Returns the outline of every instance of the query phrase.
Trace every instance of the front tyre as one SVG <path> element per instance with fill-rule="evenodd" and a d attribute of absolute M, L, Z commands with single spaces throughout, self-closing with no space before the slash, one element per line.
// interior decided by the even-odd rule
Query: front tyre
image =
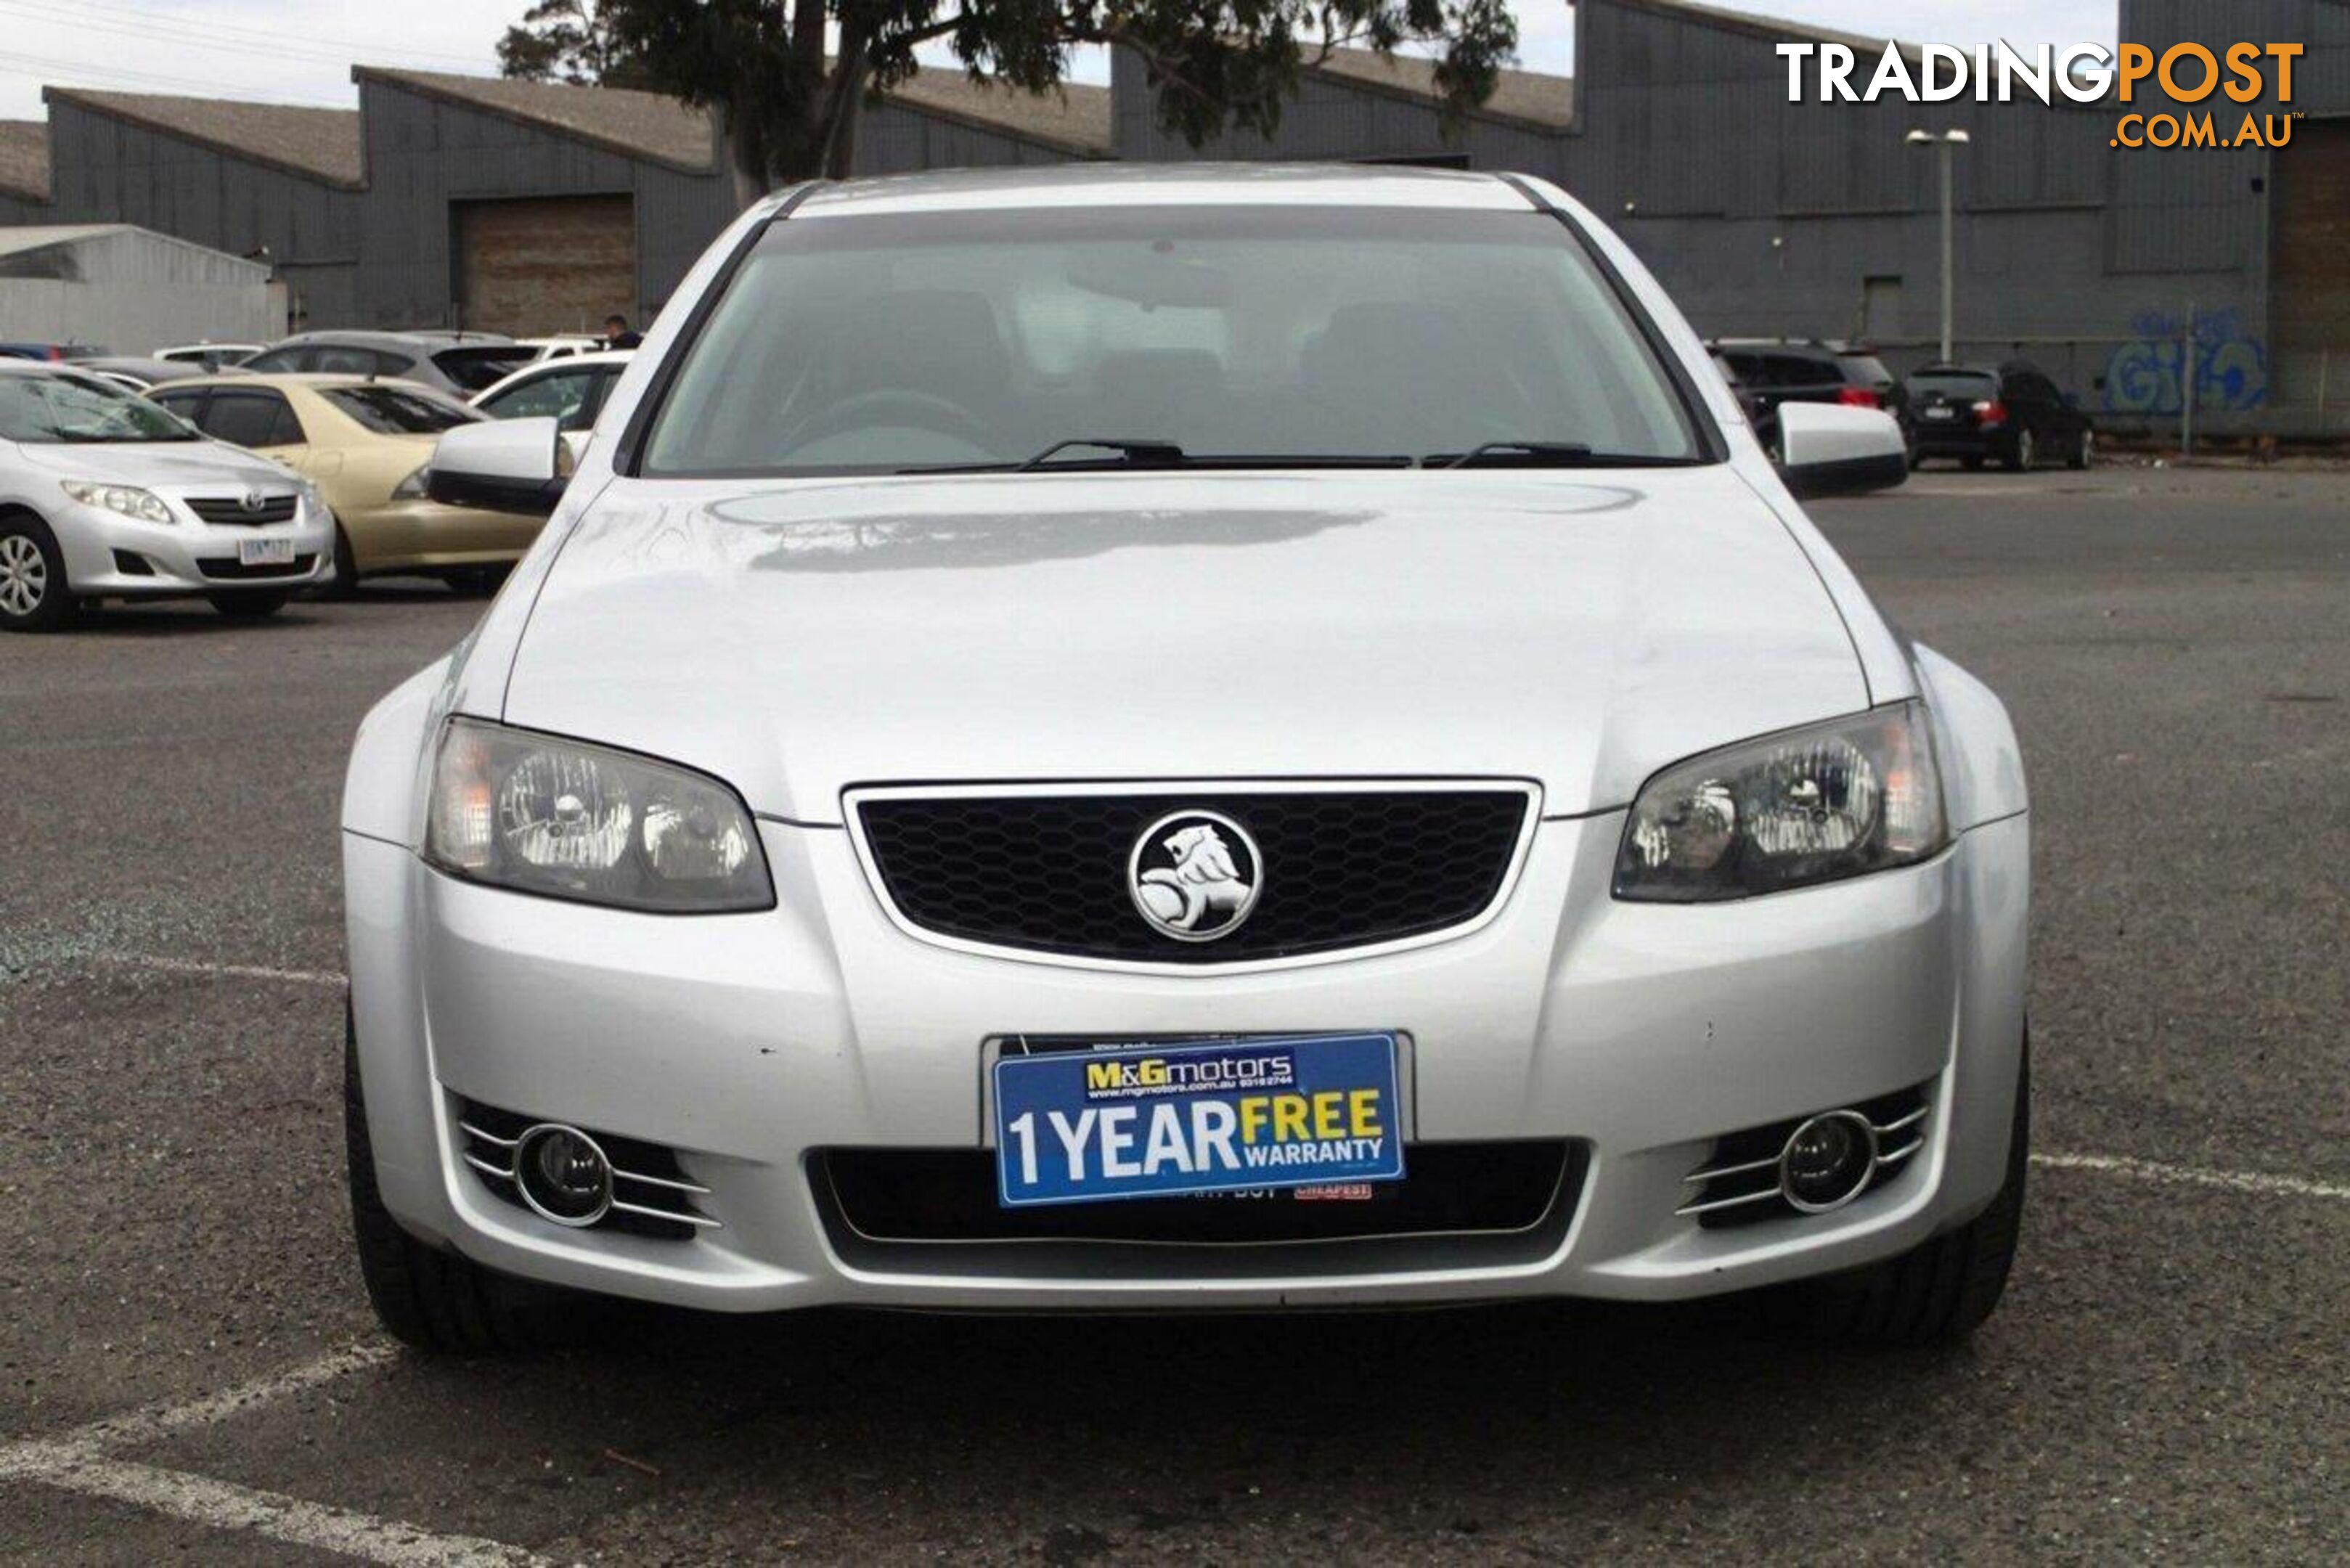
<path fill-rule="evenodd" d="M 46 524 L 27 512 L 0 514 L 0 629 L 37 634 L 57 630 L 72 619 L 74 603 L 60 550 Z"/>
<path fill-rule="evenodd" d="M 2010 472 L 2026 472 L 2035 468 L 2038 457 L 2036 439 L 2033 431 L 2027 427 L 2018 431 L 2014 440 L 2003 459 L 2003 466 Z"/>
<path fill-rule="evenodd" d="M 368 1127 L 353 1028 L 347 1002 L 344 1110 L 347 1149 L 347 1176 L 356 1249 L 365 1288 L 380 1324 L 397 1339 L 416 1349 L 435 1354 L 514 1353 L 532 1348 L 540 1339 L 514 1284 L 456 1254 L 430 1248 L 404 1232 L 380 1199 Z"/>
<path fill-rule="evenodd" d="M 1988 1319 L 2001 1300 L 2014 1258 L 2025 1198 L 2030 1127 L 2028 1036 L 2017 1085 L 2006 1177 L 1999 1194 L 1982 1213 L 1956 1229 L 1933 1237 L 1905 1254 L 1859 1271 L 1798 1283 L 1790 1290 L 1800 1321 L 1815 1337 L 1847 1345 L 1876 1348 L 1914 1348 L 1962 1340 Z"/>

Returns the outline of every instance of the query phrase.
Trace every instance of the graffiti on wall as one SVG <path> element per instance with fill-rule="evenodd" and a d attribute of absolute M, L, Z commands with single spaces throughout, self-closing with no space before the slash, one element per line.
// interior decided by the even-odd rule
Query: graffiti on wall
<path fill-rule="evenodd" d="M 2105 379 L 2105 407 L 2111 412 L 2176 415 L 2183 410 L 2190 322 L 2186 317 L 2148 310 L 2133 319 L 2130 329 L 2139 337 L 2116 348 L 2108 363 Z M 2239 311 L 2227 310 L 2192 318 L 2192 371 L 2196 407 L 2204 410 L 2244 411 L 2262 408 L 2269 395 L 2268 358 L 2265 343 L 2244 328 Z"/>

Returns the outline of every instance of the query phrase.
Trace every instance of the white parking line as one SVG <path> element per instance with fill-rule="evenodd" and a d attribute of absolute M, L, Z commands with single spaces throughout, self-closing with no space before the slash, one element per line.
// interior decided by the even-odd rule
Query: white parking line
<path fill-rule="evenodd" d="M 97 1421 L 47 1442 L 55 1447 L 70 1447 L 91 1452 L 118 1450 L 205 1427 L 298 1393 L 397 1361 L 400 1352 L 391 1343 L 357 1345 L 275 1374 L 182 1403 L 152 1406 Z M 0 1459 L 0 1475 L 5 1475 L 5 1459 Z"/>
<path fill-rule="evenodd" d="M 2350 1200 L 2350 1187 L 2277 1175 L 2181 1167 L 2132 1158 L 2085 1154 L 2036 1153 L 2030 1157 L 2033 1165 L 2052 1168 L 2085 1170 L 2158 1183 L 2199 1186 L 2261 1195 Z"/>
<path fill-rule="evenodd" d="M 41 1472 L 31 1478 L 64 1490 L 116 1501 L 214 1529 L 253 1532 L 274 1541 L 339 1553 L 367 1562 L 426 1568 L 501 1568 L 549 1563 L 525 1549 L 480 1538 L 443 1534 L 361 1513 L 137 1462 L 93 1457 Z"/>
<path fill-rule="evenodd" d="M 103 954 L 105 961 L 156 970 L 161 971 L 218 977 L 250 979 L 342 988 L 348 983 L 347 975 L 335 971 L 289 970 L 251 965 L 217 963 L 138 954 Z"/>
<path fill-rule="evenodd" d="M 0 1481 L 30 1483 L 122 1502 L 208 1528 L 252 1532 L 277 1541 L 388 1564 L 496 1568 L 500 1565 L 536 1565 L 546 1561 L 519 1547 L 482 1538 L 439 1533 L 409 1524 L 142 1462 L 112 1458 L 112 1451 L 190 1431 L 391 1361 L 399 1355 L 390 1345 L 365 1345 L 329 1354 L 296 1367 L 183 1403 L 156 1406 L 89 1424 L 57 1438 L 24 1440 L 0 1448 Z"/>

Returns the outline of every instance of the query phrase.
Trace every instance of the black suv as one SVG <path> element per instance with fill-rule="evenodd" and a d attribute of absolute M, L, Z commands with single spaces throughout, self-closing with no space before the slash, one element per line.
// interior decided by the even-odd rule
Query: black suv
<path fill-rule="evenodd" d="M 1912 421 L 1908 391 L 1868 348 L 1835 341 L 1745 338 L 1721 338 L 1707 345 L 1737 392 L 1750 420 L 1775 463 L 1781 457 L 1776 407 L 1786 401 L 1816 402 L 1879 409 L 1892 415 L 1900 426 L 1914 464 L 1918 452 L 1918 432 Z"/>
<path fill-rule="evenodd" d="M 1916 413 L 1922 456 L 1956 458 L 1971 471 L 1996 458 L 2009 471 L 2027 470 L 2048 459 L 2061 457 L 2069 468 L 2086 469 L 2095 459 L 2095 432 L 2092 419 L 2044 373 L 2026 362 L 2011 361 L 1995 368 L 1953 364 L 1929 364 L 1912 373 L 1907 386 Z"/>

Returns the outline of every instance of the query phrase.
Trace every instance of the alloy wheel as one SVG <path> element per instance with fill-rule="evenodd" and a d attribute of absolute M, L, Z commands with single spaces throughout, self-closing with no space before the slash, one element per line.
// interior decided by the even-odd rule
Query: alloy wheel
<path fill-rule="evenodd" d="M 48 588 L 48 566 L 36 540 L 20 533 L 0 538 L 0 610 L 17 618 L 28 618 L 41 606 Z"/>

